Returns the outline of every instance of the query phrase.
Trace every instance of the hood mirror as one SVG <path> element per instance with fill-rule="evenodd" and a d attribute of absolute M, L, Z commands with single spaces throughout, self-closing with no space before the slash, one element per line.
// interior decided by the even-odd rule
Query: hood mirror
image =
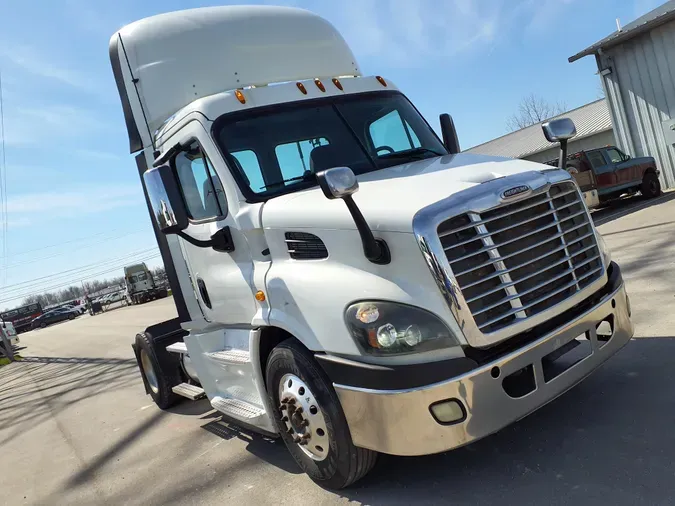
<path fill-rule="evenodd" d="M 568 140 L 572 138 L 577 134 L 574 122 L 569 118 L 560 118 L 558 119 L 550 120 L 543 123 L 542 128 L 545 138 L 550 142 L 560 142 L 560 152 L 558 168 L 563 169 L 566 167 L 567 147 Z"/>
<path fill-rule="evenodd" d="M 318 182 L 326 197 L 329 199 L 343 198 L 356 192 L 359 188 L 358 182 L 352 170 L 348 167 L 336 167 L 319 172 L 316 175 Z"/>
<path fill-rule="evenodd" d="M 391 260 L 389 248 L 384 240 L 375 238 L 369 226 L 352 196 L 359 188 L 358 181 L 352 170 L 348 167 L 336 167 L 315 173 L 317 180 L 325 196 L 329 199 L 343 199 L 354 221 L 361 238 L 365 257 L 370 261 L 376 264 L 388 264 Z"/>

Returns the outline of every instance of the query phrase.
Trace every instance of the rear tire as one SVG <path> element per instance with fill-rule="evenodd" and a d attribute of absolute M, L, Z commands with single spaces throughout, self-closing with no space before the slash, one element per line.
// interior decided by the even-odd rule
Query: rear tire
<path fill-rule="evenodd" d="M 310 353 L 301 344 L 289 339 L 278 345 L 269 356 L 266 371 L 266 381 L 269 397 L 274 408 L 273 417 L 283 440 L 294 459 L 305 473 L 320 486 L 332 489 L 339 489 L 349 486 L 366 475 L 375 465 L 378 453 L 354 446 L 347 423 L 336 393 L 326 375 L 316 363 Z M 298 378 L 308 390 L 300 394 L 302 398 L 285 393 L 284 399 L 280 399 L 281 391 L 285 392 L 290 378 Z M 297 411 L 307 397 L 311 399 L 309 408 Z M 285 407 L 282 414 L 282 400 L 286 400 Z M 326 441 L 327 448 L 318 445 Z M 291 420 L 281 420 L 285 418 L 292 414 Z M 304 444 L 298 444 L 299 438 Z"/>
<path fill-rule="evenodd" d="M 176 403 L 181 398 L 172 391 L 172 387 L 180 383 L 180 375 L 179 364 L 176 368 L 165 365 L 163 368 L 158 359 L 154 344 L 146 333 L 137 334 L 135 343 L 137 348 L 140 369 L 148 388 L 148 392 L 154 401 L 160 409 L 167 409 Z"/>
<path fill-rule="evenodd" d="M 661 193 L 661 187 L 659 179 L 657 175 L 653 172 L 647 172 L 643 177 L 642 183 L 640 189 L 642 195 L 647 198 L 653 198 L 659 196 Z"/>

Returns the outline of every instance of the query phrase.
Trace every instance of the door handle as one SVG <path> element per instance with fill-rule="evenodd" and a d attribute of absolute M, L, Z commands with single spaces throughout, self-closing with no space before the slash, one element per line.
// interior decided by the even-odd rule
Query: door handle
<path fill-rule="evenodd" d="M 197 284 L 200 295 L 205 305 L 210 309 L 212 309 L 212 307 L 210 299 L 205 283 L 202 278 L 197 278 Z"/>

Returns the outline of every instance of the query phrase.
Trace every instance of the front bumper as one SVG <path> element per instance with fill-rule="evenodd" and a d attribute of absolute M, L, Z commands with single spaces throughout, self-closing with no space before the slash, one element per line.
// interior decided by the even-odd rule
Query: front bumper
<path fill-rule="evenodd" d="M 527 415 L 559 396 L 585 378 L 628 342 L 633 335 L 629 303 L 623 281 L 620 277 L 612 289 L 590 309 L 539 339 L 493 361 L 452 379 L 425 386 L 403 390 L 375 390 L 334 384 L 345 414 L 355 445 L 389 454 L 410 456 L 436 453 L 459 447 L 491 434 Z M 545 379 L 544 358 L 584 334 L 590 339 L 590 354 L 553 378 Z M 430 405 L 449 399 L 459 400 L 463 405 L 466 417 L 455 425 L 441 425 L 431 414 Z M 524 368 L 533 375 L 533 390 L 519 398 L 511 397 L 504 388 L 504 379 Z M 596 329 L 599 323 L 613 317 L 613 331 L 608 341 L 598 341 Z M 499 376 L 494 378 L 495 368 L 499 368 Z"/>

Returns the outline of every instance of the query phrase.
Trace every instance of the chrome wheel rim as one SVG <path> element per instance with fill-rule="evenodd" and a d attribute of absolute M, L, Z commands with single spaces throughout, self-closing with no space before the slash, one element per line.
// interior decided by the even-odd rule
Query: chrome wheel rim
<path fill-rule="evenodd" d="M 154 370 L 153 365 L 149 356 L 145 350 L 141 350 L 141 363 L 145 377 L 152 391 L 156 394 L 159 392 L 157 376 Z"/>
<path fill-rule="evenodd" d="M 329 442 L 328 431 L 323 413 L 314 395 L 305 382 L 295 375 L 287 374 L 282 377 L 279 387 L 279 393 L 281 420 L 285 427 L 286 432 L 305 454 L 316 461 L 322 461 L 328 456 Z"/>

